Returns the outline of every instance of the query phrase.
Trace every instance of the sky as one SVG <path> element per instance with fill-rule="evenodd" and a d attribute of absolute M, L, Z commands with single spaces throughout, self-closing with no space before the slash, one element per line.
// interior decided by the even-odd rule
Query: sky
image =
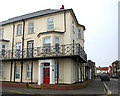
<path fill-rule="evenodd" d="M 8 19 L 11 18 L 25 14 L 41 10 L 46 9 L 59 9 L 63 4 L 66 10 L 72 8 L 77 18 L 78 22 L 86 27 L 86 29 L 84 33 L 85 42 L 84 44 L 85 50 L 87 54 L 87 58 L 95 62 L 96 66 L 106 66 L 104 67 L 111 65 L 112 62 L 118 59 L 118 1 L 120 0 L 1 0 L 0 9 L 0 22 Z"/>

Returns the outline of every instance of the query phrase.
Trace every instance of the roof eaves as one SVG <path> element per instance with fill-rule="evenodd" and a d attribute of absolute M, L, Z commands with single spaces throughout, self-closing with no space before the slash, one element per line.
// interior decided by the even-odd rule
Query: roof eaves
<path fill-rule="evenodd" d="M 64 11 L 67 11 L 72 9 L 54 10 L 53 9 L 51 10 L 51 9 L 46 9 L 47 10 L 37 11 L 37 12 L 33 12 L 33 13 L 25 14 L 25 15 L 18 16 L 4 21 L 6 21 L 0 22 L 0 24 L 1 26 L 6 24 L 13 23 L 13 22 L 22 21 L 22 20 L 30 19 L 30 18 L 35 18 L 35 17 L 44 16 L 44 15 L 54 14 L 54 13 L 64 12 Z M 43 12 L 43 11 L 49 11 L 49 12 Z M 40 12 L 41 12 L 41 13 Z M 42 12 L 43 12 L 43 13 Z"/>
<path fill-rule="evenodd" d="M 78 23 L 77 17 L 76 16 L 72 8 L 71 10 L 77 22 L 78 26 L 82 26 L 84 30 L 86 30 L 85 26 Z"/>

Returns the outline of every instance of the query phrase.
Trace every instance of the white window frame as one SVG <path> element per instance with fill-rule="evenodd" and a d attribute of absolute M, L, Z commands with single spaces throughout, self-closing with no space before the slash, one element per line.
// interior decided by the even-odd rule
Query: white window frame
<path fill-rule="evenodd" d="M 16 68 L 16 73 L 15 77 L 16 79 L 20 79 L 20 65 L 17 65 Z M 19 77 L 16 76 L 17 74 L 18 76 Z"/>
<path fill-rule="evenodd" d="M 28 33 L 34 33 L 34 22 L 29 22 L 28 25 Z"/>
<path fill-rule="evenodd" d="M 17 42 L 16 45 L 16 49 L 17 49 L 21 50 L 22 48 L 22 43 L 21 42 Z"/>
<path fill-rule="evenodd" d="M 0 78 L 4 78 L 5 74 L 5 68 L 4 64 L 0 64 Z"/>
<path fill-rule="evenodd" d="M 44 52 L 50 52 L 51 49 L 51 38 L 50 37 L 43 37 L 43 49 L 44 49 Z M 49 38 L 50 40 L 46 42 L 45 42 L 45 39 Z M 47 45 L 47 44 L 49 44 Z M 48 46 L 49 45 L 49 46 Z"/>
<path fill-rule="evenodd" d="M 18 37 L 20 35 L 22 35 L 22 24 L 18 24 L 17 27 L 17 33 Z"/>
<path fill-rule="evenodd" d="M 5 44 L 2 44 L 1 48 L 2 46 L 1 50 L 1 54 L 4 58 L 5 55 L 6 46 Z M 5 46 L 5 48 L 3 48 L 3 45 Z M 3 51 L 4 49 L 4 54 L 3 56 Z"/>
<path fill-rule="evenodd" d="M 59 49 L 60 38 L 56 36 L 55 39 L 55 51 L 57 52 L 61 51 Z M 56 37 L 58 40 L 59 41 L 56 41 Z"/>
<path fill-rule="evenodd" d="M 0 39 L 3 39 L 4 32 L 4 28 L 1 28 L 0 31 Z"/>
<path fill-rule="evenodd" d="M 20 58 L 21 56 L 22 44 L 21 42 L 17 42 L 16 45 L 16 47 L 15 51 L 16 49 L 15 53 L 16 52 L 15 56 L 17 57 L 15 58 Z"/>
<path fill-rule="evenodd" d="M 49 18 L 48 19 L 48 31 L 53 30 L 54 30 L 54 19 L 55 18 L 51 17 Z"/>
<path fill-rule="evenodd" d="M 32 72 L 32 64 L 27 64 L 27 76 L 26 77 L 27 77 L 27 79 L 31 79 L 31 72 Z M 29 69 L 30 66 L 31 68 Z M 30 75 L 28 76 L 28 74 Z M 30 77 L 29 77 L 30 76 Z"/>
<path fill-rule="evenodd" d="M 58 64 L 58 68 L 57 68 L 57 63 L 55 63 L 55 79 L 59 78 L 59 67 L 60 65 Z M 57 73 L 58 72 L 58 74 Z M 58 70 L 57 70 L 58 69 Z"/>
<path fill-rule="evenodd" d="M 78 28 L 78 38 L 81 39 L 81 30 L 82 29 Z M 79 36 L 80 34 L 80 38 Z"/>
<path fill-rule="evenodd" d="M 72 20 L 72 29 L 73 33 L 75 33 L 74 29 L 75 31 L 75 27 L 74 23 L 75 23 L 73 19 Z"/>

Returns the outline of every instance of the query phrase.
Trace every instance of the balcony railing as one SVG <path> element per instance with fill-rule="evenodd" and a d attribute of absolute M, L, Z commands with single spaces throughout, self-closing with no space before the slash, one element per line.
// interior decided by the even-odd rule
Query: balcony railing
<path fill-rule="evenodd" d="M 77 44 L 72 44 L 60 45 L 56 46 L 40 47 L 30 48 L 26 48 L 22 50 L 18 50 L 18 49 L 13 51 L 12 53 L 12 50 L 5 50 L 3 53 L 2 51 L 0 52 L 2 60 L 3 59 L 16 59 L 29 58 L 46 57 L 65 56 L 73 56 L 77 55 L 79 56 L 86 61 L 87 61 L 87 56 L 85 52 L 82 48 L 80 44 L 76 43 Z"/>

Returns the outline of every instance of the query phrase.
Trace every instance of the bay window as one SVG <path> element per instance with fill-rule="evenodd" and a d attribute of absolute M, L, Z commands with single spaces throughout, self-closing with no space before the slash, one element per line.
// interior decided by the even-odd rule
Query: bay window
<path fill-rule="evenodd" d="M 43 42 L 43 46 L 44 52 L 50 52 L 51 48 L 51 42 L 50 37 L 45 37 Z"/>

